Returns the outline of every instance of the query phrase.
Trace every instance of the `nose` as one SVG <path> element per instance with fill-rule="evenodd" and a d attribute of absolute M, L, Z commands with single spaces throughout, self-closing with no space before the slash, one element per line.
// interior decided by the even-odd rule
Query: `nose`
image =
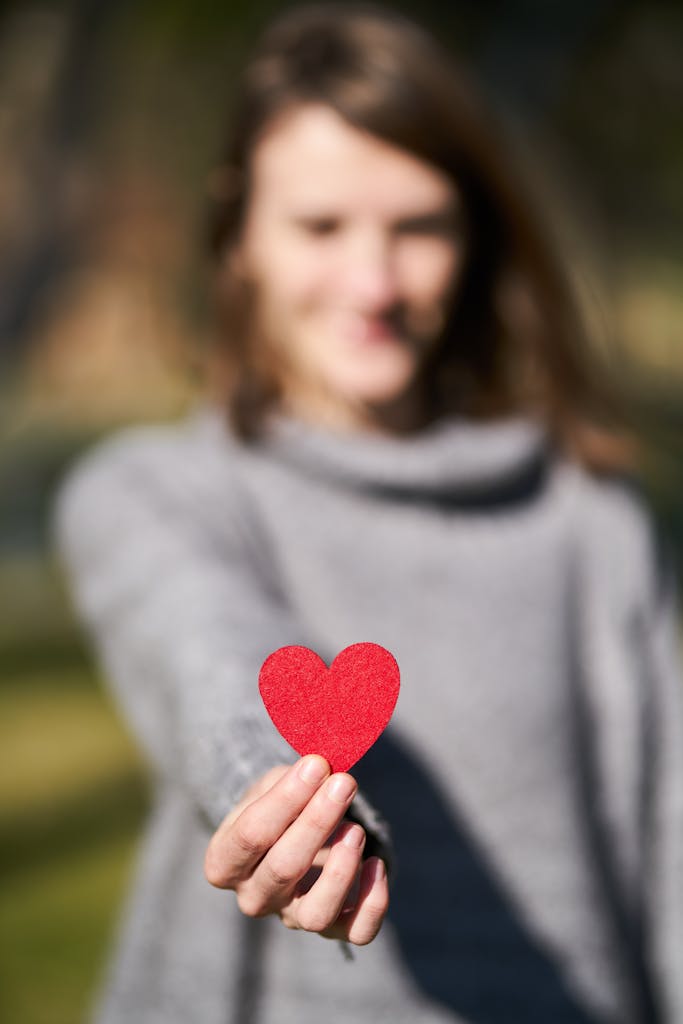
<path fill-rule="evenodd" d="M 385 312 L 397 303 L 399 288 L 390 239 L 380 234 L 362 236 L 350 250 L 346 272 L 348 296 L 355 308 L 364 313 L 373 314 Z"/>

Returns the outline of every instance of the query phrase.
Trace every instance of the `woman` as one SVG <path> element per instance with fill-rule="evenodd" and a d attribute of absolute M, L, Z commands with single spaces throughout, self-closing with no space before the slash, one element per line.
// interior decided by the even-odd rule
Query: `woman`
<path fill-rule="evenodd" d="M 157 772 L 157 797 L 120 946 L 98 1019 L 102 1022 L 406 1022 L 641 1022 L 681 1020 L 683 754 L 673 599 L 639 500 L 614 474 L 619 448 L 596 424 L 599 407 L 562 277 L 470 90 L 427 36 L 397 15 L 363 8 L 326 6 L 293 10 L 269 29 L 248 66 L 225 161 L 215 185 L 212 231 L 224 341 L 216 354 L 214 402 L 180 426 L 131 430 L 88 457 L 66 485 L 59 507 L 59 534 L 83 614 L 94 631 L 112 682 Z M 365 639 L 388 646 L 402 667 L 402 694 L 389 729 L 352 773 L 333 775 L 315 754 L 295 763 L 259 701 L 256 678 L 264 657 L 281 645 L 304 643 L 329 661 L 347 645 Z M 351 963 L 323 935 L 361 946 Z M 398 868 L 389 885 L 385 869 L 395 856 Z"/>

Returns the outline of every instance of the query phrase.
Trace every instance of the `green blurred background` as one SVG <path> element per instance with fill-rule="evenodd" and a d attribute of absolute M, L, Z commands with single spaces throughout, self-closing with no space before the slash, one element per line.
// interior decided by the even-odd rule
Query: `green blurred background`
<path fill-rule="evenodd" d="M 49 506 L 56 482 L 79 450 L 120 423 L 179 416 L 197 394 L 198 368 L 209 331 L 201 241 L 203 200 L 240 56 L 265 18 L 288 4 L 231 0 L 89 0 L 80 3 L 0 3 L 0 715 L 0 1020 L 13 1024 L 72 1024 L 82 1019 L 103 966 L 147 802 L 144 768 L 105 690 L 71 613 L 49 540 Z M 460 0 L 445 7 L 425 1 L 399 5 L 429 23 L 472 65 L 530 178 L 561 245 L 597 341 L 597 355 L 617 384 L 643 445 L 643 480 L 683 566 L 683 7 L 679 2 L 608 0 Z"/>

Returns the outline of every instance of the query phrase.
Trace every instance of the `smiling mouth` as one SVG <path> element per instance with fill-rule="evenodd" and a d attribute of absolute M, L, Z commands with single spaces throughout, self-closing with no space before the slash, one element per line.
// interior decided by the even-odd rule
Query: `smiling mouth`
<path fill-rule="evenodd" d="M 345 335 L 352 342 L 361 345 L 366 345 L 390 342 L 394 343 L 403 341 L 405 333 L 398 316 L 367 316 L 358 313 L 345 324 Z"/>

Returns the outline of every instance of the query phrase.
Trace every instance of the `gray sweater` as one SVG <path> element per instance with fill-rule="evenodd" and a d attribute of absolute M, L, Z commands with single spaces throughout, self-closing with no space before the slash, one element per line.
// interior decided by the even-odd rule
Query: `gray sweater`
<path fill-rule="evenodd" d="M 96 640 L 114 690 L 154 769 L 156 796 L 118 946 L 98 1010 L 99 1024 L 463 1024 L 565 1024 L 683 1022 L 683 725 L 673 597 L 648 521 L 636 496 L 622 484 L 594 479 L 557 457 L 536 425 L 519 420 L 486 425 L 449 420 L 407 440 L 337 436 L 286 420 L 276 421 L 267 439 L 249 447 L 231 440 L 218 413 L 203 409 L 182 425 L 133 429 L 99 447 L 71 474 L 58 500 L 57 533 L 79 607 Z M 302 642 L 330 661 L 340 649 L 357 641 L 375 641 L 394 652 L 402 672 L 402 693 L 388 731 L 354 769 L 367 803 L 357 802 L 357 815 L 380 842 L 386 842 L 382 818 L 391 826 L 396 864 L 389 917 L 376 941 L 346 962 L 337 943 L 286 929 L 275 919 L 252 921 L 239 914 L 232 894 L 213 890 L 203 878 L 203 856 L 210 832 L 253 779 L 275 763 L 295 759 L 261 705 L 256 681 L 263 658 L 279 646 Z"/>

